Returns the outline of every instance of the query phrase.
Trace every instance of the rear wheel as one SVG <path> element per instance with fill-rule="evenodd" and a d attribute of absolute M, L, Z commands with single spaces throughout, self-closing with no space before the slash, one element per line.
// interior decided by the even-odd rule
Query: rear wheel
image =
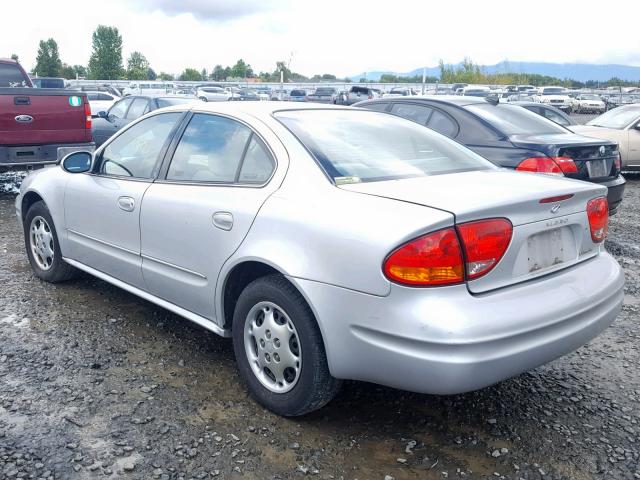
<path fill-rule="evenodd" d="M 204 102 L 207 102 L 208 101 L 207 97 L 201 96 L 203 97 L 199 97 L 199 101 L 200 100 Z"/>
<path fill-rule="evenodd" d="M 38 201 L 29 208 L 25 217 L 24 225 L 25 244 L 30 264 L 36 276 L 48 282 L 56 283 L 68 280 L 74 277 L 77 272 L 75 268 L 65 262 L 62 258 L 56 230 L 52 218 L 46 205 L 42 201 Z"/>
<path fill-rule="evenodd" d="M 233 339 L 235 355 L 239 370 L 251 394 L 257 401 L 276 413 L 285 416 L 302 415 L 322 407 L 332 399 L 339 389 L 341 382 L 330 375 L 322 337 L 314 316 L 304 299 L 288 280 L 278 274 L 256 280 L 247 286 L 238 299 L 233 320 Z"/>

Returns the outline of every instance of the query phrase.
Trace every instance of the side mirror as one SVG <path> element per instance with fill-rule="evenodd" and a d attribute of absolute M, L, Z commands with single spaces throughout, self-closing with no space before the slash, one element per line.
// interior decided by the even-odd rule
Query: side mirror
<path fill-rule="evenodd" d="M 92 153 L 85 151 L 77 151 L 69 154 L 64 157 L 61 162 L 61 165 L 64 170 L 69 173 L 84 173 L 90 171 L 93 163 L 93 157 Z"/>
<path fill-rule="evenodd" d="M 103 111 L 99 111 L 101 112 L 98 112 L 98 117 L 106 119 L 107 117 L 108 119 L 108 115 L 107 112 Z"/>

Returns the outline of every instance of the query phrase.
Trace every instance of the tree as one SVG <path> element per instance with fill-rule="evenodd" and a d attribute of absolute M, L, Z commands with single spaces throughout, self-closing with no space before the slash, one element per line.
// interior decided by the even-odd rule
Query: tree
<path fill-rule="evenodd" d="M 65 63 L 63 63 L 60 72 L 60 76 L 66 79 L 74 79 L 76 78 L 75 71 L 73 67 Z"/>
<path fill-rule="evenodd" d="M 17 54 L 13 53 L 12 55 L 11 53 L 11 58 L 12 60 L 19 61 L 19 58 Z"/>
<path fill-rule="evenodd" d="M 202 80 L 207 80 L 208 78 L 208 74 L 206 68 L 203 68 L 201 71 Z"/>
<path fill-rule="evenodd" d="M 92 53 L 89 62 L 89 76 L 93 79 L 116 79 L 121 78 L 123 74 L 122 53 L 122 38 L 117 28 L 101 25 L 99 25 L 92 35 Z"/>
<path fill-rule="evenodd" d="M 230 76 L 236 78 L 247 78 L 247 71 L 251 67 L 245 63 L 243 59 L 239 59 L 236 63 L 231 69 Z"/>
<path fill-rule="evenodd" d="M 127 66 L 126 75 L 127 79 L 132 80 L 142 80 L 147 79 L 147 71 L 149 68 L 149 63 L 145 56 L 141 52 L 135 51 L 130 54 L 130 55 L 127 61 Z"/>
<path fill-rule="evenodd" d="M 155 80 L 157 79 L 157 75 L 155 71 L 150 67 L 147 70 L 146 75 L 146 79 L 149 80 Z"/>
<path fill-rule="evenodd" d="M 158 79 L 164 81 L 170 81 L 174 80 L 174 75 L 165 72 L 161 72 L 158 76 Z"/>
<path fill-rule="evenodd" d="M 58 77 L 62 68 L 62 63 L 60 59 L 57 42 L 52 37 L 47 40 L 40 40 L 39 47 L 36 59 L 36 65 L 34 68 L 35 73 L 39 76 L 48 77 Z"/>
<path fill-rule="evenodd" d="M 214 67 L 214 68 L 211 74 L 211 79 L 217 81 L 222 81 L 226 80 L 225 71 L 226 70 L 222 67 L 223 66 L 219 64 Z"/>
<path fill-rule="evenodd" d="M 201 81 L 202 79 L 201 73 L 196 70 L 197 69 L 191 68 L 186 68 L 182 73 L 179 78 L 179 80 L 184 81 Z"/>
<path fill-rule="evenodd" d="M 83 78 L 87 76 L 87 70 L 85 66 L 81 65 L 75 65 L 72 67 L 74 71 L 74 78 L 79 77 L 83 77 Z"/>

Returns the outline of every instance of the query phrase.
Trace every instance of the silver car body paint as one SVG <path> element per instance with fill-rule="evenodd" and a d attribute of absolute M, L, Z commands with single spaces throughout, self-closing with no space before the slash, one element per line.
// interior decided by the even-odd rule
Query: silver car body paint
<path fill-rule="evenodd" d="M 325 344 L 331 373 L 339 378 L 364 380 L 420 392 L 453 393 L 482 387 L 547 362 L 586 343 L 612 322 L 622 306 L 623 277 L 620 267 L 601 245 L 592 243 L 585 208 L 588 199 L 606 194 L 602 186 L 560 178 L 498 170 L 441 175 L 416 179 L 334 186 L 299 141 L 272 115 L 279 109 L 343 108 L 309 104 L 295 105 L 272 102 L 233 102 L 172 107 L 154 112 L 192 110 L 230 116 L 250 126 L 268 146 L 278 165 L 272 177 L 264 186 L 224 186 L 110 179 L 91 174 L 70 174 L 57 167 L 41 169 L 27 177 L 16 200 L 16 214 L 23 219 L 22 202 L 26 195 L 38 194 L 47 204 L 57 229 L 62 254 L 71 264 L 166 308 L 221 335 L 228 335 L 223 302 L 226 280 L 235 267 L 247 261 L 259 261 L 280 271 L 300 290 L 316 316 Z M 510 218 L 515 227 L 513 240 L 502 261 L 490 274 L 467 284 L 434 288 L 409 288 L 390 283 L 381 269 L 386 256 L 399 245 L 420 235 L 466 221 L 496 216 Z M 561 229 L 553 240 L 572 252 L 563 264 L 532 270 L 522 257 L 524 245 L 533 235 Z M 563 194 L 573 194 L 555 213 L 550 210 L 557 204 L 540 204 L 541 199 Z M 128 212 L 117 206 L 122 196 L 132 198 L 133 210 Z M 213 221 L 218 212 L 232 229 L 217 228 Z"/>

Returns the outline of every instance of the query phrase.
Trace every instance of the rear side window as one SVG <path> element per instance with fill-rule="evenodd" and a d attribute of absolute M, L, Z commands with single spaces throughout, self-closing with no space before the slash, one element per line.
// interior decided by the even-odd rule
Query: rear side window
<path fill-rule="evenodd" d="M 388 105 L 387 103 L 376 102 L 376 103 L 365 104 L 363 105 L 357 105 L 369 110 L 380 111 L 382 112 L 386 112 Z"/>
<path fill-rule="evenodd" d="M 136 98 L 133 102 L 127 113 L 126 118 L 132 120 L 139 118 L 141 116 L 148 111 L 148 100 L 145 98 Z"/>
<path fill-rule="evenodd" d="M 411 120 L 422 125 L 426 125 L 427 121 L 432 113 L 433 109 L 425 106 L 410 104 L 394 104 L 392 107 L 390 112 L 401 117 Z"/>
<path fill-rule="evenodd" d="M 113 106 L 109 111 L 109 116 L 112 116 L 116 118 L 123 118 L 126 112 L 128 107 L 134 99 L 128 98 L 119 101 L 115 104 Z"/>
<path fill-rule="evenodd" d="M 230 183 L 235 181 L 251 132 L 249 128 L 238 122 L 225 117 L 205 114 L 195 114 L 190 121 L 181 138 L 174 153 L 167 175 L 167 180 L 221 183 Z"/>
<path fill-rule="evenodd" d="M 263 183 L 268 180 L 275 166 L 271 156 L 262 142 L 253 134 L 247 149 L 238 179 L 242 183 Z"/>
<path fill-rule="evenodd" d="M 22 87 L 27 85 L 26 81 L 21 71 L 16 64 L 6 64 L 0 63 L 0 87 Z"/>
<path fill-rule="evenodd" d="M 103 174 L 144 179 L 148 179 L 154 176 L 159 154 L 168 138 L 176 123 L 181 117 L 182 113 L 167 113 L 150 117 L 141 121 L 125 131 L 114 139 L 104 150 L 100 162 L 100 173 Z"/>
<path fill-rule="evenodd" d="M 336 184 L 381 181 L 474 170 L 495 169 L 494 165 L 463 146 L 422 126 L 391 115 L 359 109 L 346 110 L 314 110 L 279 112 L 275 117 L 288 128 L 308 150 L 327 174 Z"/>
<path fill-rule="evenodd" d="M 427 124 L 427 126 L 435 131 L 444 135 L 451 138 L 455 137 L 458 132 L 458 125 L 452 118 L 445 114 L 439 111 L 434 109 L 434 110 Z"/>

